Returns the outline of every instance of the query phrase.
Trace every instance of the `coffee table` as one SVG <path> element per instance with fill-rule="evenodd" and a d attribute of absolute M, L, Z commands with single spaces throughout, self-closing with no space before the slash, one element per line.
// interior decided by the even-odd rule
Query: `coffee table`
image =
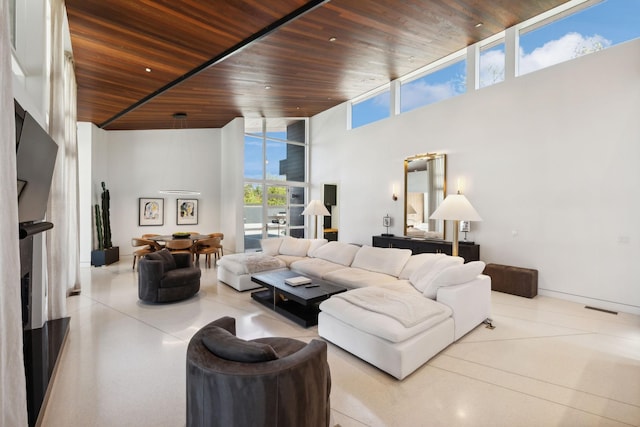
<path fill-rule="evenodd" d="M 333 295 L 346 291 L 348 289 L 320 279 L 312 278 L 312 288 L 307 285 L 291 286 L 285 283 L 285 279 L 300 276 L 302 274 L 287 270 L 271 271 L 252 275 L 251 280 L 268 289 L 254 292 L 250 295 L 256 301 L 304 327 L 315 326 L 318 322 L 319 304 Z"/>

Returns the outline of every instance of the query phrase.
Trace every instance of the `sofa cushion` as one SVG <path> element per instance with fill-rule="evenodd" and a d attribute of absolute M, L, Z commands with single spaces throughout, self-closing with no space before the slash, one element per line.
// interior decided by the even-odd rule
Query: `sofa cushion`
<path fill-rule="evenodd" d="M 407 262 L 411 256 L 412 252 L 410 249 L 385 248 L 366 246 L 362 246 L 357 252 L 351 265 L 353 267 L 398 277 Z"/>
<path fill-rule="evenodd" d="M 224 256 L 218 261 L 217 265 L 223 267 L 230 272 L 238 275 L 249 274 L 287 267 L 285 263 L 277 257 L 266 255 L 263 253 L 239 253 L 237 254 L 229 254 Z"/>
<path fill-rule="evenodd" d="M 250 363 L 264 362 L 274 360 L 278 358 L 278 356 L 272 347 L 268 344 L 259 342 L 242 340 L 226 330 L 217 326 L 211 326 L 202 337 L 202 341 L 205 347 L 212 353 L 221 358 L 232 361 Z"/>
<path fill-rule="evenodd" d="M 358 246 L 335 241 L 331 241 L 315 250 L 314 257 L 346 266 L 350 266 L 357 252 L 360 248 Z"/>
<path fill-rule="evenodd" d="M 312 257 L 313 257 L 316 250 L 320 247 L 326 244 L 329 241 L 326 239 L 309 239 L 310 244 L 307 252 L 307 256 Z"/>
<path fill-rule="evenodd" d="M 322 278 L 337 284 L 351 288 L 372 287 L 379 287 L 399 281 L 396 277 L 382 273 L 351 267 L 343 267 L 343 268 L 326 273 Z"/>
<path fill-rule="evenodd" d="M 394 343 L 400 343 L 448 319 L 452 314 L 452 309 L 445 305 L 423 297 L 412 287 L 385 289 L 384 291 L 392 299 L 401 301 L 407 298 L 419 305 L 419 310 L 429 314 L 424 320 L 411 327 L 406 327 L 398 321 L 382 313 L 369 310 L 353 304 L 342 298 L 336 298 L 339 294 L 322 302 L 319 307 L 322 312 L 330 315 L 355 328 Z M 359 289 L 348 292 L 374 292 L 367 289 Z M 379 293 L 381 288 L 374 291 Z"/>
<path fill-rule="evenodd" d="M 448 267 L 464 264 L 464 259 L 460 257 L 446 256 L 442 257 L 437 257 L 426 260 L 423 265 L 412 274 L 409 281 L 414 285 L 415 288 L 421 292 L 423 292 L 437 274 L 441 271 Z"/>
<path fill-rule="evenodd" d="M 307 259 L 307 257 L 296 256 L 290 255 L 284 255 L 280 254 L 275 257 L 280 260 L 288 267 L 294 262 Z"/>
<path fill-rule="evenodd" d="M 163 271 L 165 272 L 170 271 L 176 269 L 176 263 L 174 257 L 168 249 L 164 248 L 159 251 L 153 252 L 146 255 L 146 258 L 152 260 L 157 260 L 162 261 L 163 265 Z"/>
<path fill-rule="evenodd" d="M 435 262 L 439 258 L 447 256 L 446 254 L 442 253 L 422 253 L 420 254 L 412 255 L 407 262 L 399 275 L 399 279 L 409 280 L 414 272 L 418 270 L 421 266 L 427 262 Z M 416 278 L 417 281 L 417 275 Z"/>
<path fill-rule="evenodd" d="M 308 239 L 304 239 L 294 238 L 288 236 L 283 239 L 279 249 L 279 254 L 284 255 L 303 257 L 307 256 L 308 251 L 310 243 Z"/>
<path fill-rule="evenodd" d="M 334 263 L 320 258 L 306 258 L 291 263 L 290 266 L 291 270 L 307 275 L 320 278 L 324 278 L 329 273 L 336 270 L 340 270 L 346 268 L 341 264 Z"/>
<path fill-rule="evenodd" d="M 442 287 L 455 285 L 465 283 L 473 280 L 482 273 L 485 267 L 485 263 L 481 261 L 475 261 L 464 264 L 451 266 L 444 269 L 434 276 L 424 289 L 423 293 L 426 297 L 435 299 L 439 288 Z"/>
<path fill-rule="evenodd" d="M 260 242 L 263 254 L 273 256 L 278 255 L 280 247 L 284 239 L 282 238 L 268 238 L 266 239 L 261 239 Z"/>

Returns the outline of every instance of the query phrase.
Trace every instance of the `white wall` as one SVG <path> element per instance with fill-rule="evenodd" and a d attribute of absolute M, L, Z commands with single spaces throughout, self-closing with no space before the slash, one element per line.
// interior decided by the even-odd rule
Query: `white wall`
<path fill-rule="evenodd" d="M 170 234 L 176 231 L 196 231 L 204 233 L 219 231 L 221 226 L 220 191 L 221 146 L 220 129 L 155 130 L 143 131 L 112 131 L 106 132 L 95 128 L 106 140 L 96 145 L 101 148 L 93 151 L 104 169 L 101 173 L 97 168 L 92 171 L 94 202 L 100 204 L 102 190 L 99 184 L 104 181 L 110 194 L 110 205 L 112 240 L 114 246 L 119 246 L 121 255 L 132 255 L 131 238 L 146 233 Z M 141 197 L 164 198 L 164 226 L 138 226 L 138 199 Z M 176 225 L 176 198 L 198 198 L 199 225 Z M 202 193 L 197 196 L 180 196 L 158 194 L 163 189 L 197 190 Z"/>
<path fill-rule="evenodd" d="M 391 196 L 393 184 L 403 189 L 403 158 L 428 151 L 447 153 L 448 192 L 455 192 L 458 177 L 464 180 L 464 192 L 483 218 L 483 222 L 472 223 L 470 239 L 481 245 L 481 259 L 485 261 L 539 269 L 539 293 L 576 300 L 600 307 L 640 313 L 640 262 L 640 230 L 636 224 L 640 203 L 638 186 L 640 176 L 640 39 L 534 73 L 353 130 L 346 131 L 346 103 L 312 118 L 312 198 L 319 196 L 322 183 L 340 183 L 340 241 L 371 244 L 371 235 L 383 233 L 382 218 L 388 212 L 394 219 L 393 234 L 402 235 L 403 197 L 393 203 Z"/>
<path fill-rule="evenodd" d="M 223 161 L 220 170 L 219 181 L 221 185 L 221 225 L 220 229 L 224 234 L 223 249 L 225 253 L 238 252 L 244 251 L 244 223 L 243 219 L 244 203 L 243 193 L 244 175 L 244 118 L 236 118 L 222 129 L 222 144 L 221 157 Z"/>

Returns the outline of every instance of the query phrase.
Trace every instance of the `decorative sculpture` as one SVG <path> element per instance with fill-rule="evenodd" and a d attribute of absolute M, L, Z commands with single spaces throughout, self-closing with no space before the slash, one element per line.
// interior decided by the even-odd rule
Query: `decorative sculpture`
<path fill-rule="evenodd" d="M 95 223 L 96 227 L 98 244 L 98 249 L 103 251 L 104 247 L 103 232 L 100 208 L 98 204 L 94 204 L 95 212 Z"/>
<path fill-rule="evenodd" d="M 104 248 L 111 248 L 112 246 L 111 238 L 110 217 L 109 208 L 110 202 L 110 198 L 109 191 L 106 187 L 104 182 L 101 183 L 103 189 L 102 196 L 102 207 L 103 231 L 104 229 L 103 238 L 104 239 L 103 244 Z"/>

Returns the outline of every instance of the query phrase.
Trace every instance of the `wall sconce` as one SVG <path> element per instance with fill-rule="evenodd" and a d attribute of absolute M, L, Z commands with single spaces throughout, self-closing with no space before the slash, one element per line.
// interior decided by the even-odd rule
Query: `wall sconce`
<path fill-rule="evenodd" d="M 398 199 L 396 187 L 395 183 L 392 188 L 392 199 L 393 201 L 397 201 Z"/>

